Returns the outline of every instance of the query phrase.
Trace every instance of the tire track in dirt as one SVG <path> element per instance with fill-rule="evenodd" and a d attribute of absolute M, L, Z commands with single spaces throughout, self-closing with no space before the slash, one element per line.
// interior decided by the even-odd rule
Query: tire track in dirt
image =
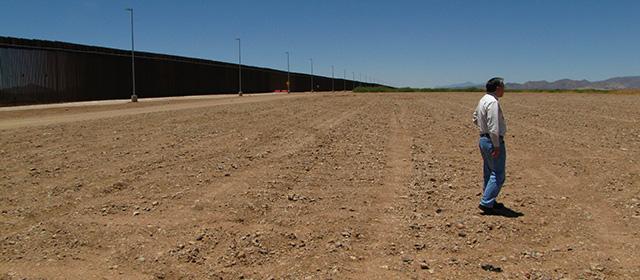
<path fill-rule="evenodd" d="M 266 178 L 271 170 L 265 172 L 261 169 L 270 169 L 270 163 L 279 162 L 284 158 L 297 153 L 318 141 L 317 134 L 309 133 L 302 131 L 295 131 L 290 136 L 291 139 L 295 139 L 295 142 L 285 147 L 278 147 L 271 143 L 262 143 L 264 147 L 263 150 L 272 148 L 273 152 L 268 155 L 263 159 L 259 159 L 246 168 L 240 168 L 233 172 L 233 178 L 223 178 L 219 187 L 208 191 L 207 195 L 212 195 L 216 197 L 225 197 L 228 193 L 231 185 L 237 187 L 239 182 L 238 178 L 244 178 L 240 180 L 242 186 L 246 187 L 257 178 Z M 335 115 L 326 117 L 326 116 L 315 118 L 303 117 L 304 115 L 309 114 L 309 112 L 296 113 L 296 116 L 291 117 L 298 118 L 302 117 L 307 121 L 311 121 L 305 124 L 308 128 L 316 130 L 320 133 L 325 133 L 335 126 L 347 120 L 356 113 L 353 111 L 342 111 Z"/>
<path fill-rule="evenodd" d="M 412 140 L 407 131 L 407 108 L 398 97 L 394 95 L 392 108 L 385 109 L 385 113 L 389 114 L 389 128 L 386 134 L 387 139 L 385 144 L 386 162 L 383 181 L 376 191 L 376 200 L 371 206 L 368 213 L 375 222 L 370 226 L 374 241 L 371 245 L 370 251 L 374 252 L 373 256 L 365 262 L 364 267 L 369 268 L 363 272 L 363 279 L 380 279 L 401 278 L 402 274 L 393 269 L 388 265 L 397 263 L 399 257 L 388 254 L 387 250 L 393 246 L 391 241 L 401 239 L 404 231 L 403 213 L 408 208 L 406 192 L 406 188 L 409 183 L 412 169 L 412 161 L 411 148 Z"/>
<path fill-rule="evenodd" d="M 292 127 L 284 126 L 284 132 L 289 140 L 285 146 L 269 141 L 262 142 L 257 146 L 251 144 L 251 151 L 264 151 L 262 157 L 256 157 L 245 164 L 234 164 L 233 170 L 225 171 L 226 176 L 215 178 L 215 188 L 184 188 L 176 193 L 190 201 L 198 201 L 204 204 L 222 201 L 229 197 L 247 189 L 248 187 L 256 184 L 258 179 L 270 178 L 275 175 L 269 173 L 272 164 L 278 162 L 291 155 L 298 153 L 318 141 L 317 134 L 324 133 L 352 116 L 354 112 L 340 110 L 332 111 L 333 115 L 322 115 L 318 117 L 309 117 L 315 112 L 307 110 L 308 111 L 294 112 L 290 119 L 302 119 L 306 121 L 304 125 L 308 130 L 292 130 Z M 281 106 L 278 110 L 274 107 L 259 111 L 251 115 L 250 119 L 264 119 L 270 114 L 283 110 Z M 237 131 L 233 131 L 219 137 L 214 142 L 229 142 L 238 137 Z M 267 134 L 267 126 L 259 128 L 243 129 L 252 131 L 258 134 Z M 174 108 L 178 110 L 195 109 L 188 105 L 187 108 Z M 244 157 L 248 156 L 248 151 L 244 151 L 240 153 Z M 310 131 L 315 130 L 319 133 L 314 133 Z M 183 210 L 189 211 L 188 207 Z M 229 105 L 225 103 L 220 105 Z"/>
<path fill-rule="evenodd" d="M 198 196 L 212 198 L 206 203 L 216 208 L 215 204 L 225 201 L 232 205 L 223 215 L 217 214 L 215 219 L 231 227 L 241 227 L 242 231 L 257 232 L 284 232 L 308 242 L 305 247 L 310 252 L 300 253 L 293 258 L 304 259 L 314 258 L 321 268 L 324 261 L 326 267 L 341 267 L 334 264 L 335 258 L 318 255 L 317 250 L 324 251 L 325 241 L 332 245 L 332 240 L 323 237 L 316 241 L 311 238 L 317 236 L 340 234 L 339 227 L 346 228 L 347 224 L 341 222 L 349 212 L 339 208 L 325 208 L 327 201 L 337 199 L 323 191 L 308 190 L 306 184 L 313 184 L 315 177 L 330 176 L 319 170 L 315 172 L 301 167 L 299 160 L 318 151 L 331 151 L 332 141 L 326 137 L 335 133 L 339 135 L 343 130 L 332 131 L 336 128 L 350 127 L 346 122 L 353 119 L 355 115 L 362 113 L 362 107 L 354 110 L 348 108 L 335 108 L 331 110 L 318 110 L 314 109 L 296 112 L 291 118 L 302 122 L 300 130 L 291 130 L 295 127 L 283 126 L 294 134 L 288 137 L 296 141 L 285 148 L 281 147 L 266 157 L 232 172 L 231 176 L 222 178 L 217 183 L 215 188 L 206 189 L 190 195 L 192 200 Z M 243 205 L 236 205 L 242 196 L 252 197 L 251 203 L 246 204 L 251 208 L 259 208 L 261 199 L 253 195 L 274 195 L 279 203 L 273 204 L 268 211 L 279 214 L 268 218 L 242 209 Z M 268 270 L 275 274 L 282 275 L 295 268 L 291 267 L 283 270 L 279 265 L 271 265 L 263 268 L 263 272 Z M 307 219 L 312 219 L 325 226 L 320 230 L 309 232 Z M 314 202 L 316 199 L 324 201 L 309 204 L 308 192 Z M 346 197 L 351 190 L 341 187 L 342 191 Z M 272 147 L 274 143 L 264 143 L 265 147 Z M 326 180 L 329 188 L 332 180 Z M 282 184 L 288 185 L 287 189 L 283 188 Z M 328 221 L 334 224 L 324 225 Z M 309 168 L 315 168 L 313 164 Z M 337 179 L 341 175 L 335 175 Z M 275 186 L 264 186 L 271 184 Z"/>

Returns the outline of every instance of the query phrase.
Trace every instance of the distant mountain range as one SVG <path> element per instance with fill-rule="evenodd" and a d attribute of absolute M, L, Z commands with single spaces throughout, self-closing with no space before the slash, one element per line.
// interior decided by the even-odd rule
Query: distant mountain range
<path fill-rule="evenodd" d="M 618 77 L 605 80 L 592 82 L 585 80 L 576 80 L 564 79 L 552 82 L 542 81 L 530 81 L 522 84 L 514 83 L 506 83 L 506 89 L 526 90 L 531 90 L 536 89 L 543 90 L 566 89 L 592 89 L 609 90 L 632 89 L 640 89 L 640 76 L 630 76 L 628 77 Z M 480 84 L 469 82 L 465 83 L 446 86 L 442 88 L 470 88 L 468 87 L 484 88 L 486 84 Z"/>

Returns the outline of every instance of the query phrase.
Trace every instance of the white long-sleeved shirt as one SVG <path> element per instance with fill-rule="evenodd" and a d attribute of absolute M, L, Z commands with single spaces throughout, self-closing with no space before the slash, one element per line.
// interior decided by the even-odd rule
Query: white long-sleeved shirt
<path fill-rule="evenodd" d="M 499 147 L 500 143 L 499 139 L 506 134 L 506 125 L 498 99 L 492 92 L 488 92 L 479 102 L 477 107 L 473 115 L 473 121 L 476 125 L 480 135 L 487 134 L 488 132 L 494 147 Z"/>

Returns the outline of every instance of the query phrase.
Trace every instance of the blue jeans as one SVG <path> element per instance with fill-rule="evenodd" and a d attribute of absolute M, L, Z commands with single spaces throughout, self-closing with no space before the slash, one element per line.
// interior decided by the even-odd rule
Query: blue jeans
<path fill-rule="evenodd" d="M 505 181 L 505 175 L 506 151 L 504 141 L 501 137 L 500 140 L 500 156 L 496 158 L 492 158 L 493 146 L 491 139 L 485 136 L 481 136 L 479 140 L 479 146 L 484 162 L 483 196 L 480 205 L 487 207 L 493 207 L 497 197 Z"/>

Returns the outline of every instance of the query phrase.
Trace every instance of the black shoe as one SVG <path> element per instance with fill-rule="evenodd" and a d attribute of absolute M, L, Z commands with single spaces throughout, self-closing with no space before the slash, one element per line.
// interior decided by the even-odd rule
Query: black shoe
<path fill-rule="evenodd" d="M 498 213 L 498 211 L 494 208 L 487 207 L 482 205 L 478 205 L 478 208 L 482 210 L 485 213 L 483 214 L 493 215 Z"/>
<path fill-rule="evenodd" d="M 495 202 L 493 206 L 494 209 L 501 209 L 505 208 L 504 204 L 496 202 Z"/>

